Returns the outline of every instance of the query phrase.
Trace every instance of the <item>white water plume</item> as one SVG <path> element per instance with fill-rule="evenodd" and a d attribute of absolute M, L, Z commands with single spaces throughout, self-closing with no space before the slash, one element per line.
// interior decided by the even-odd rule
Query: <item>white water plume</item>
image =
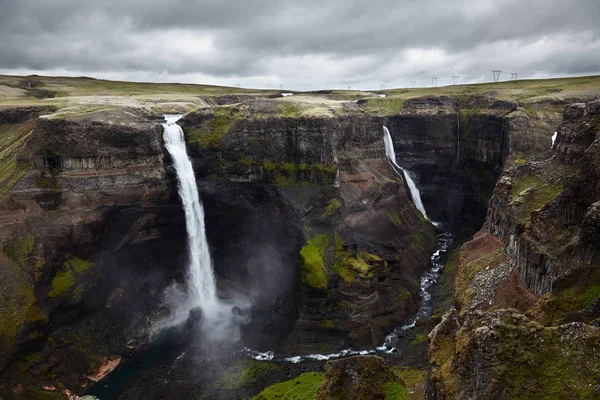
<path fill-rule="evenodd" d="M 205 314 L 210 313 L 215 309 L 218 302 L 216 287 L 211 258 L 205 233 L 204 212 L 203 206 L 199 196 L 194 173 L 191 162 L 187 154 L 186 149 L 183 130 L 176 122 L 182 117 L 178 115 L 165 115 L 164 138 L 165 146 L 171 157 L 177 176 L 179 195 L 184 209 L 188 241 L 189 264 L 188 268 L 189 278 L 189 307 L 201 307 Z"/>

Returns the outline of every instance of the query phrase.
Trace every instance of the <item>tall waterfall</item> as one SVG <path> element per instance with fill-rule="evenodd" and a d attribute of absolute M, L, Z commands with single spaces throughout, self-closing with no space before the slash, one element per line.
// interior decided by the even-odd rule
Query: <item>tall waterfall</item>
<path fill-rule="evenodd" d="M 206 238 L 203 206 L 199 196 L 194 173 L 190 159 L 187 155 L 183 130 L 176 122 L 182 116 L 178 115 L 165 115 L 164 138 L 165 146 L 171 157 L 176 171 L 178 184 L 178 191 L 184 208 L 188 240 L 189 266 L 189 294 L 191 307 L 199 306 L 204 310 L 211 308 L 217 303 L 216 287 L 208 245 Z"/>
<path fill-rule="evenodd" d="M 422 202 L 421 200 L 420 193 L 415 183 L 410 176 L 409 172 L 401 167 L 396 163 L 396 158 L 392 140 L 390 133 L 387 127 L 383 126 L 384 138 L 384 142 L 386 153 L 388 159 L 394 166 L 402 171 L 406 182 L 409 188 L 412 200 L 417 209 L 422 213 L 425 218 L 429 220 Z"/>

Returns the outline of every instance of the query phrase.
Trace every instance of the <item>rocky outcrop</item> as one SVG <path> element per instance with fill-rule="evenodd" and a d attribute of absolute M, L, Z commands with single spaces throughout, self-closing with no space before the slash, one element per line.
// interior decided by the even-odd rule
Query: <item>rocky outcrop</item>
<path fill-rule="evenodd" d="M 344 398 L 349 400 L 370 399 L 382 399 L 399 398 L 406 393 L 404 385 L 387 366 L 384 359 L 374 356 L 357 356 L 340 360 L 330 361 L 324 367 L 324 377 L 317 393 L 317 399 L 324 400 Z"/>
<path fill-rule="evenodd" d="M 430 378 L 429 398 L 435 399 L 562 398 L 597 398 L 600 393 L 595 377 L 599 375 L 597 352 L 592 350 L 600 346 L 600 292 L 598 288 L 598 267 L 600 263 L 597 252 L 600 247 L 597 219 L 598 202 L 600 198 L 598 102 L 567 106 L 551 157 L 543 160 L 517 163 L 503 173 L 494 191 L 485 228 L 461 248 L 454 292 L 457 310 L 448 314 L 430 336 Z"/>

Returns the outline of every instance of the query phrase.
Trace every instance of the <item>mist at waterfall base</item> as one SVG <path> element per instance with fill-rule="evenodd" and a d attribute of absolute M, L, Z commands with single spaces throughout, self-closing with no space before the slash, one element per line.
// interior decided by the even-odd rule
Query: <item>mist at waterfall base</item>
<path fill-rule="evenodd" d="M 172 313 L 164 323 L 165 326 L 173 326 L 187 320 L 190 325 L 199 322 L 203 339 L 211 341 L 238 340 L 239 336 L 238 323 L 245 322 L 240 313 L 236 316 L 231 313 L 235 306 L 239 310 L 249 306 L 238 299 L 221 302 L 217 296 L 217 289 L 210 252 L 206 236 L 204 208 L 199 194 L 191 161 L 188 157 L 183 130 L 177 123 L 182 115 L 165 115 L 163 139 L 176 173 L 178 192 L 184 210 L 187 236 L 188 265 L 185 286 L 176 283 L 167 288 L 165 295 L 166 303 L 171 305 Z"/>
<path fill-rule="evenodd" d="M 223 369 L 228 361 L 240 357 L 241 341 L 240 327 L 249 322 L 249 314 L 245 312 L 250 308 L 249 297 L 229 290 L 223 298 L 219 299 L 210 251 L 206 236 L 204 207 L 198 192 L 192 164 L 187 154 L 182 128 L 175 122 L 182 116 L 176 115 L 166 115 L 164 125 L 164 142 L 176 175 L 178 193 L 184 213 L 187 236 L 187 268 L 185 282 L 173 282 L 163 293 L 164 308 L 169 313 L 156 323 L 154 334 L 150 343 L 139 348 L 137 354 L 122 364 L 103 380 L 91 388 L 88 393 L 102 400 L 120 397 L 126 391 L 139 385 L 158 385 L 156 390 L 185 382 L 186 386 L 205 385 L 206 371 L 202 371 L 202 365 L 210 363 L 212 371 Z M 133 391 L 147 390 L 138 388 Z"/>

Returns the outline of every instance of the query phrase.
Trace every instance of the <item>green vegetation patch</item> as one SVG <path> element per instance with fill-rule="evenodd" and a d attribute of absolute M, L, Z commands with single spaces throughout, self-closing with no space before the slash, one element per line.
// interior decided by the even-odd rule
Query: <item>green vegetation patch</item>
<path fill-rule="evenodd" d="M 385 385 L 386 400 L 405 400 L 407 397 L 407 393 L 406 388 L 402 386 L 402 385 L 395 381 L 388 381 Z"/>
<path fill-rule="evenodd" d="M 266 362 L 262 362 L 246 359 L 235 363 L 225 371 L 220 379 L 213 384 L 214 389 L 236 390 L 252 384 L 261 378 L 275 371 L 280 367 L 275 364 Z"/>
<path fill-rule="evenodd" d="M 267 400 L 282 399 L 291 400 L 312 400 L 316 399 L 318 389 L 323 379 L 324 374 L 316 372 L 309 372 L 301 375 L 294 379 L 267 387 L 259 394 L 252 399 L 255 400 Z"/>
<path fill-rule="evenodd" d="M 65 261 L 63 264 L 63 269 L 55 275 L 52 281 L 52 288 L 49 294 L 50 299 L 54 299 L 65 294 L 74 286 L 75 282 L 76 276 L 80 274 L 85 273 L 94 265 L 92 262 L 86 260 L 82 260 L 71 254 L 67 254 L 65 257 Z"/>
<path fill-rule="evenodd" d="M 372 277 L 373 266 L 378 263 L 382 263 L 381 258 L 375 255 L 369 253 L 363 252 L 353 255 L 351 251 L 343 248 L 343 241 L 337 233 L 332 234 L 321 234 L 309 238 L 307 244 L 302 248 L 300 253 L 303 264 L 303 281 L 312 287 L 323 290 L 327 289 L 329 278 L 329 271 L 332 271 L 339 275 L 344 281 L 350 283 L 356 281 L 357 278 L 368 278 Z"/>
<path fill-rule="evenodd" d="M 585 311 L 593 308 L 593 305 L 600 300 L 600 266 L 596 265 L 589 265 L 582 268 L 579 268 L 571 272 L 570 277 L 564 282 L 558 283 L 554 291 L 544 296 L 536 307 L 542 312 L 538 316 L 539 321 L 547 325 L 560 323 L 562 319 L 572 313 L 579 313 L 578 319 L 588 323 L 595 318 L 595 313 L 591 312 L 587 313 Z"/>
<path fill-rule="evenodd" d="M 523 196 L 524 208 L 523 210 L 526 218 L 529 218 L 531 212 L 539 209 L 551 200 L 558 196 L 561 192 L 563 188 L 563 184 L 561 183 L 550 181 L 534 175 L 525 175 L 518 178 L 513 182 L 511 192 L 510 201 L 516 200 L 517 196 Z"/>
<path fill-rule="evenodd" d="M 337 173 L 338 166 L 334 164 L 327 165 L 327 164 L 314 163 L 310 164 L 306 163 L 277 163 L 268 161 L 261 164 L 265 182 L 274 182 L 277 186 L 286 187 L 296 186 L 305 187 L 309 187 L 312 185 L 321 185 L 330 186 L 334 183 Z"/>
<path fill-rule="evenodd" d="M 6 255 L 20 267 L 25 271 L 26 265 L 26 260 L 32 251 L 34 246 L 34 236 L 30 234 L 24 237 L 16 238 L 12 240 L 5 243 L 3 247 L 3 250 Z"/>
<path fill-rule="evenodd" d="M 402 108 L 404 106 L 405 100 L 401 98 L 395 97 L 386 97 L 384 98 L 369 99 L 364 107 L 372 114 L 385 115 L 396 115 Z"/>
<path fill-rule="evenodd" d="M 26 174 L 29 169 L 27 165 L 18 165 L 17 160 L 21 151 L 24 147 L 30 136 L 31 132 L 35 126 L 35 122 L 30 121 L 22 124 L 10 124 L 0 125 L 0 200 L 4 199 L 10 189 Z"/>
<path fill-rule="evenodd" d="M 16 333 L 21 325 L 25 322 L 34 322 L 45 318 L 37 306 L 33 287 L 27 274 L 18 266 L 0 251 L 0 278 L 3 290 L 0 290 L 0 332 L 0 349 L 3 341 L 9 345 L 14 343 Z"/>
<path fill-rule="evenodd" d="M 423 332 L 417 332 L 413 338 L 410 343 L 413 344 L 417 344 L 424 343 L 428 341 L 428 337 L 427 333 Z"/>
<path fill-rule="evenodd" d="M 335 326 L 334 322 L 335 321 L 327 319 L 329 320 L 324 320 L 318 325 L 324 328 L 331 329 L 333 329 Z"/>
<path fill-rule="evenodd" d="M 358 278 L 356 277 L 368 278 L 372 277 L 373 264 L 382 261 L 380 257 L 366 252 L 360 252 L 356 255 L 352 255 L 352 252 L 344 249 L 342 240 L 336 232 L 333 236 L 333 243 L 335 246 L 335 258 L 331 268 L 345 281 L 349 283 L 353 282 Z"/>
<path fill-rule="evenodd" d="M 312 287 L 317 289 L 326 290 L 328 285 L 329 279 L 325 265 L 324 257 L 326 249 L 329 245 L 330 241 L 329 235 L 325 234 L 321 234 L 310 238 L 305 246 L 301 249 L 300 254 L 303 264 L 303 281 Z"/>
<path fill-rule="evenodd" d="M 402 218 L 398 212 L 396 211 L 391 211 L 386 214 L 387 216 L 393 224 L 397 226 L 401 226 L 404 225 L 404 222 Z"/>
<path fill-rule="evenodd" d="M 427 378 L 427 369 L 417 369 L 401 366 L 397 366 L 392 368 L 393 373 L 400 378 L 405 384 L 407 394 L 406 399 L 409 400 L 426 400 L 425 386 Z"/>
<path fill-rule="evenodd" d="M 201 125 L 197 127 L 185 128 L 188 142 L 193 143 L 197 143 L 202 149 L 219 149 L 222 138 L 234 128 L 238 121 L 242 118 L 242 114 L 234 107 L 219 107 L 214 113 L 211 120 L 206 121 Z"/>
<path fill-rule="evenodd" d="M 494 369 L 495 376 L 501 377 L 500 384 L 508 396 L 501 397 L 517 399 L 538 399 L 542 400 L 575 398 L 580 399 L 595 399 L 594 389 L 600 382 L 600 375 L 596 373 L 600 359 L 600 355 L 594 348 L 600 338 L 597 332 L 584 326 L 579 327 L 577 336 L 569 335 L 564 329 L 570 328 L 544 327 L 536 322 L 516 323 L 503 315 L 502 323 L 497 330 L 498 334 L 498 363 Z"/>
<path fill-rule="evenodd" d="M 325 208 L 324 212 L 321 216 L 328 217 L 334 215 L 342 206 L 342 205 L 341 201 L 336 198 L 333 198 Z"/>

